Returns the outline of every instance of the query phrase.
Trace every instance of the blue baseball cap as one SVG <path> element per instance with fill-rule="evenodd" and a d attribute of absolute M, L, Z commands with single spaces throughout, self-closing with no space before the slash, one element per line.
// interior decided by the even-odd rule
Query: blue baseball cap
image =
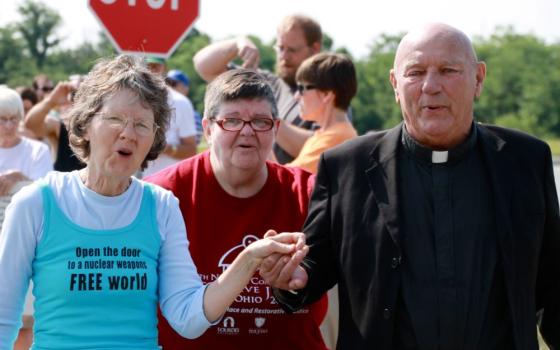
<path fill-rule="evenodd" d="M 181 71 L 179 70 L 174 69 L 167 72 L 167 78 L 173 80 L 177 82 L 181 82 L 187 86 L 189 86 L 190 82 L 189 78 Z"/>

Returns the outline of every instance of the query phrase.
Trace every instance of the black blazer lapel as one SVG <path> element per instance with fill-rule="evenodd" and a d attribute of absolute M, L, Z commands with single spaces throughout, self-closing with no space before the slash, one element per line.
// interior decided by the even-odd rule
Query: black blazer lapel
<path fill-rule="evenodd" d="M 496 214 L 496 225 L 498 232 L 499 243 L 503 246 L 508 244 L 506 241 L 512 230 L 510 215 L 510 211 L 512 195 L 513 181 L 515 166 L 515 161 L 508 152 L 504 152 L 507 143 L 501 138 L 483 126 L 477 124 L 477 131 L 480 136 L 480 143 L 482 147 L 483 158 L 488 171 L 493 191 L 493 196 Z"/>
<path fill-rule="evenodd" d="M 376 145 L 370 154 L 370 166 L 366 169 L 366 174 L 380 212 L 383 217 L 386 228 L 399 250 L 399 254 L 401 254 L 400 248 L 399 229 L 399 218 L 397 183 L 397 150 L 400 142 L 402 122 L 397 127 L 390 129 Z"/>

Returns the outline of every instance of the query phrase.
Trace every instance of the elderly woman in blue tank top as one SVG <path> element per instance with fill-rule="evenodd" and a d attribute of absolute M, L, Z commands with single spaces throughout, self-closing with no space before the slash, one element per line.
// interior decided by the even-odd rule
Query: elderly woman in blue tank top
<path fill-rule="evenodd" d="M 263 258 L 273 253 L 301 255 L 306 251 L 303 235 L 293 234 L 257 241 L 248 247 L 219 279 L 206 286 L 202 284 L 187 250 L 186 231 L 177 200 L 170 192 L 132 177 L 165 147 L 165 132 L 170 118 L 164 81 L 148 72 L 141 60 L 128 56 L 120 56 L 114 59 L 102 61 L 95 66 L 78 90 L 70 117 L 69 135 L 73 150 L 87 166 L 83 169 L 67 173 L 52 172 L 42 180 L 24 188 L 14 198 L 7 211 L 0 239 L 0 350 L 11 349 L 19 328 L 25 293 L 30 280 L 34 281 L 35 311 L 34 342 L 33 349 L 130 349 L 157 350 L 157 304 L 173 328 L 185 337 L 197 337 L 218 320 L 255 272 Z"/>

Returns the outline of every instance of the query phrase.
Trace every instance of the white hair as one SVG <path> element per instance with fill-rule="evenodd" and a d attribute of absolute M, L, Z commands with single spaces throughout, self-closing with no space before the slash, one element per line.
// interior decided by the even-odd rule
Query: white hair
<path fill-rule="evenodd" d="M 24 116 L 24 112 L 23 103 L 21 98 L 19 94 L 14 90 L 4 86 L 0 86 L 0 115 L 7 116 L 17 116 L 21 121 Z"/>

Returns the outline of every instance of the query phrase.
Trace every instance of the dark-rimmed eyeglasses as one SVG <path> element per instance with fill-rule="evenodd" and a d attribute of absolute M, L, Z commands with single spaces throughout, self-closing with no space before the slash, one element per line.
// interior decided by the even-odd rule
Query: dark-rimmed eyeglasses
<path fill-rule="evenodd" d="M 100 114 L 101 120 L 109 127 L 120 133 L 124 130 L 130 121 L 132 121 L 135 133 L 139 136 L 145 137 L 153 135 L 157 130 L 160 127 L 152 121 L 138 119 L 136 120 L 121 117 L 117 116 L 106 115 Z"/>
<path fill-rule="evenodd" d="M 44 92 L 49 92 L 53 90 L 55 88 L 52 86 L 44 86 L 42 87 L 41 87 L 37 90 L 40 90 Z"/>
<path fill-rule="evenodd" d="M 247 123 L 253 131 L 258 132 L 263 132 L 271 130 L 274 126 L 274 119 L 268 118 L 255 118 L 248 121 L 238 118 L 231 117 L 228 117 L 218 120 L 214 118 L 210 119 L 216 122 L 222 130 L 236 132 L 242 130 Z"/>
<path fill-rule="evenodd" d="M 306 91 L 316 89 L 316 86 L 311 84 L 297 84 L 296 87 L 296 91 L 300 93 L 301 94 Z"/>

